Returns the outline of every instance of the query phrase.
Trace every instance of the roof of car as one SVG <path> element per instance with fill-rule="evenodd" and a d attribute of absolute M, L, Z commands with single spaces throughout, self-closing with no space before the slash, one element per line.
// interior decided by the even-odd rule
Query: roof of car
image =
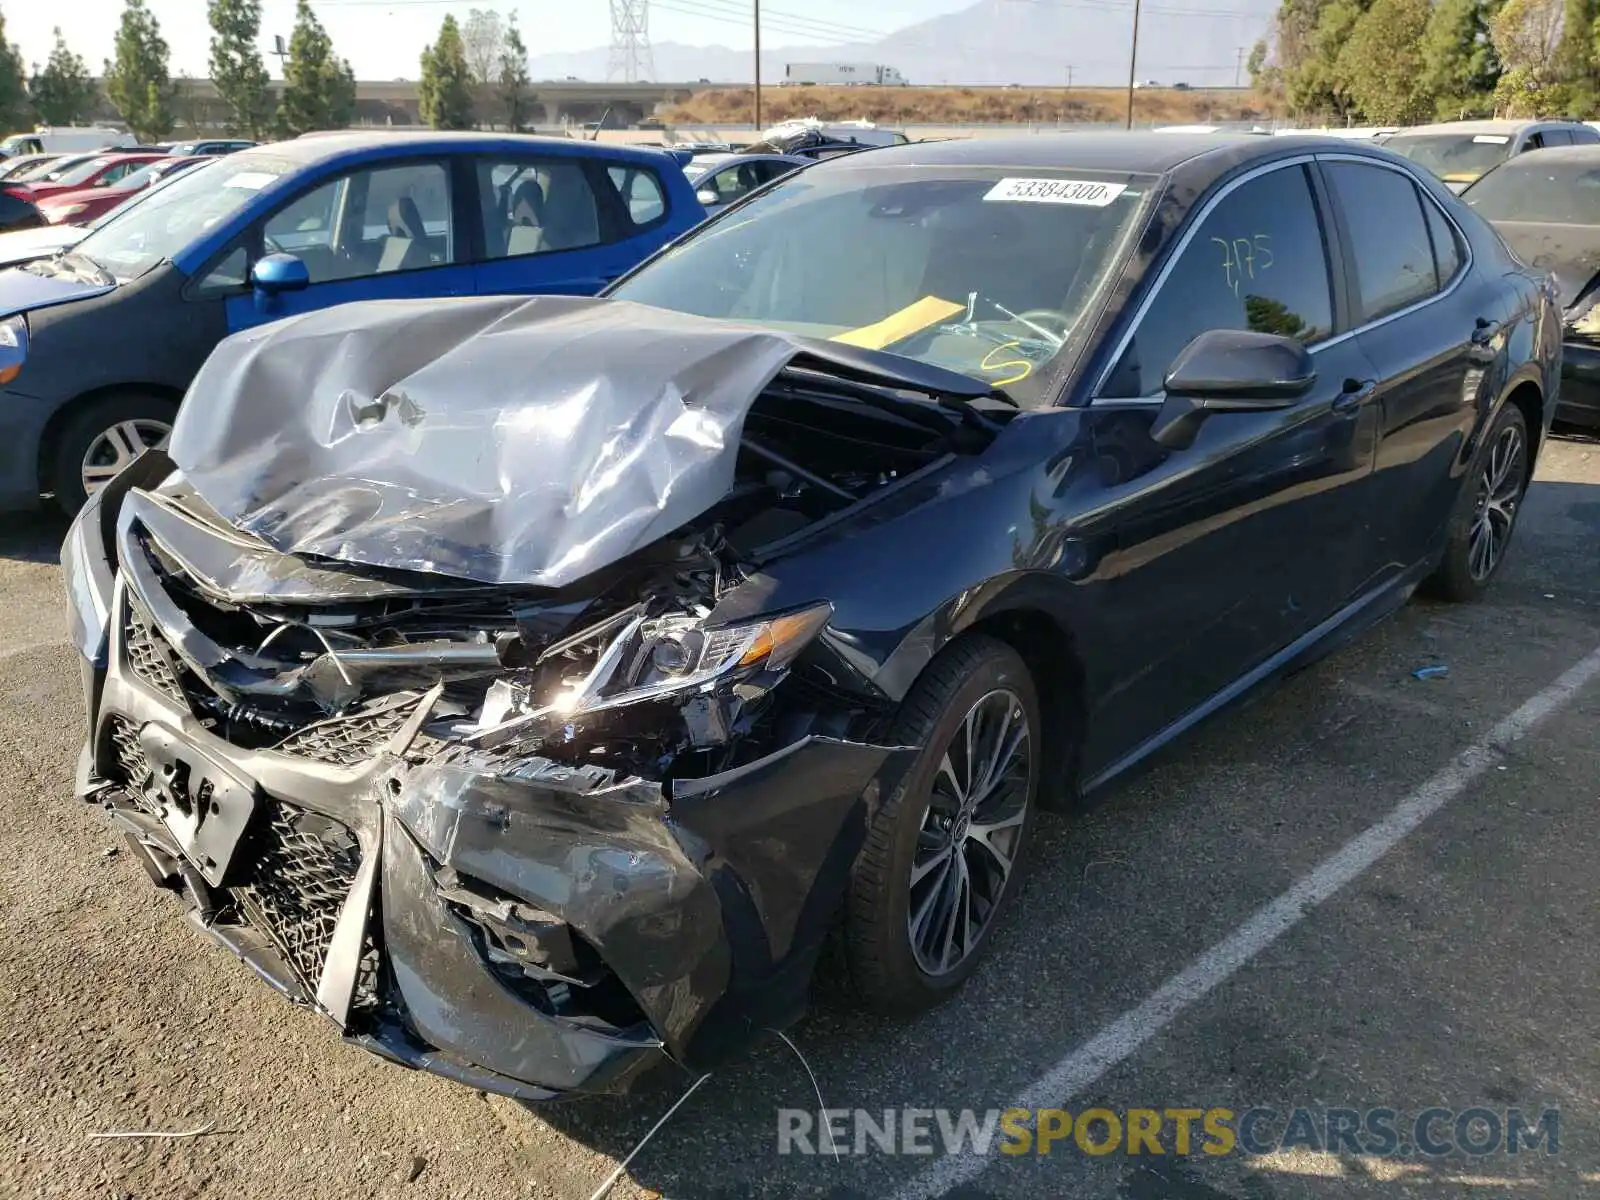
<path fill-rule="evenodd" d="M 248 161 L 258 155 L 310 165 L 338 158 L 399 149 L 400 153 L 526 151 L 541 149 L 570 153 L 577 149 L 600 156 L 633 159 L 648 155 L 666 156 L 662 150 L 556 137 L 478 132 L 426 131 L 340 131 L 311 135 L 241 150 L 231 156 L 237 161 Z"/>
<path fill-rule="evenodd" d="M 1394 136 L 1457 134 L 1467 135 L 1478 134 L 1512 134 L 1536 126 L 1566 126 L 1581 125 L 1583 122 L 1560 119 L 1482 119 L 1447 122 L 1402 128 L 1397 131 Z"/>
<path fill-rule="evenodd" d="M 914 143 L 872 149 L 869 155 L 853 155 L 827 160 L 814 169 L 844 169 L 863 164 L 878 167 L 909 165 L 985 166 L 1012 170 L 1033 168 L 1161 174 L 1196 160 L 1215 158 L 1219 172 L 1243 161 L 1279 157 L 1312 148 L 1337 149 L 1341 153 L 1360 152 L 1366 148 L 1347 140 L 1312 134 L 1269 137 L 1247 133 L 1158 133 L 1150 131 L 1074 132 Z"/>

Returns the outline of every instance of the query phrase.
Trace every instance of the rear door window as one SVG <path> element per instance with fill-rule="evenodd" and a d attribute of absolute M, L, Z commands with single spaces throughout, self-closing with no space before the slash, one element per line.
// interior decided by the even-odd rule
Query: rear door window
<path fill-rule="evenodd" d="M 1196 229 L 1138 323 L 1133 336 L 1109 378 L 1104 393 L 1116 397 L 1150 396 L 1160 391 L 1172 360 L 1197 335 L 1211 329 L 1250 330 L 1287 336 L 1309 343 L 1329 335 L 1333 326 L 1332 292 L 1322 225 L 1303 165 L 1280 168 L 1247 181 L 1222 198 Z"/>
<path fill-rule="evenodd" d="M 1324 162 L 1324 170 L 1344 219 L 1357 280 L 1357 298 L 1362 322 L 1376 320 L 1435 294 L 1440 285 L 1422 202 L 1416 186 L 1408 175 L 1388 168 L 1345 161 Z"/>
<path fill-rule="evenodd" d="M 484 260 L 489 260 L 579 249 L 601 245 L 603 240 L 599 201 L 582 161 L 574 156 L 552 156 L 509 159 L 480 158 L 476 171 L 484 234 Z"/>
<path fill-rule="evenodd" d="M 1441 288 L 1448 284 L 1455 276 L 1462 265 L 1463 255 L 1458 234 L 1453 226 L 1443 215 L 1437 206 L 1424 198 L 1423 205 L 1436 264 L 1438 281 Z"/>
<path fill-rule="evenodd" d="M 647 168 L 632 166 L 608 167 L 607 176 L 620 197 L 630 219 L 635 227 L 650 226 L 666 214 L 666 199 L 661 183 L 653 171 Z"/>

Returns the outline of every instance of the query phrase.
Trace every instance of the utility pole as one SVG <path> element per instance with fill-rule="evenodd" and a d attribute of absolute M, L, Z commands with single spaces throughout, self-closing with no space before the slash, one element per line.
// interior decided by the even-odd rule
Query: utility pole
<path fill-rule="evenodd" d="M 1235 83 L 1234 85 L 1237 90 L 1241 85 L 1241 75 L 1244 56 L 1245 52 L 1245 48 L 1241 46 L 1237 50 L 1236 60 Z"/>
<path fill-rule="evenodd" d="M 1134 0 L 1132 39 L 1129 70 L 1127 98 L 1126 128 L 1131 130 L 1133 122 L 1134 98 L 1136 75 L 1137 44 L 1140 13 L 1140 0 Z"/>
<path fill-rule="evenodd" d="M 1066 86 L 1069 91 L 1072 86 L 1073 72 L 1074 68 L 1072 64 L 1067 64 L 1065 68 L 1066 76 Z"/>
<path fill-rule="evenodd" d="M 762 128 L 762 92 L 760 0 L 753 0 L 754 6 L 754 122 L 758 136 Z"/>

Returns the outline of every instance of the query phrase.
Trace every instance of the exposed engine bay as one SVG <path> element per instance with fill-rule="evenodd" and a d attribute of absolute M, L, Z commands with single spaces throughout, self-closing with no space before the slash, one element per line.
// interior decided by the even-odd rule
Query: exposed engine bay
<path fill-rule="evenodd" d="M 770 694 L 831 615 L 826 602 L 767 621 L 721 626 L 710 620 L 720 600 L 745 580 L 749 571 L 837 515 L 950 457 L 988 443 L 981 424 L 960 414 L 799 368 L 774 378 L 744 420 L 733 486 L 719 504 L 673 533 L 562 589 L 485 585 L 407 572 L 385 572 L 281 554 L 261 538 L 232 529 L 184 477 L 132 497 L 130 532 L 173 612 L 197 636 L 177 641 L 176 681 L 203 722 L 232 744 L 253 748 L 275 747 L 317 721 L 369 714 L 414 701 L 440 683 L 426 736 L 481 749 L 544 755 L 574 765 L 597 764 L 654 782 L 726 769 L 738 760 L 729 745 L 758 729 Z M 742 751 L 754 757 L 774 739 L 804 731 L 769 731 Z"/>

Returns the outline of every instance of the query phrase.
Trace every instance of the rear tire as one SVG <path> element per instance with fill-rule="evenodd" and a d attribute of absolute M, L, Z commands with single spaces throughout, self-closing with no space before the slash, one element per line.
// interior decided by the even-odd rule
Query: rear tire
<path fill-rule="evenodd" d="M 867 1006 L 884 1011 L 917 1012 L 938 1004 L 957 991 L 980 962 L 1004 905 L 1018 891 L 1023 853 L 1036 809 L 1042 754 L 1039 702 L 1026 664 L 1008 645 L 983 635 L 958 641 L 930 665 L 904 700 L 889 742 L 923 747 L 902 782 L 876 812 L 851 877 L 842 938 L 852 991 Z M 967 753 L 969 731 L 974 750 Z"/>
<path fill-rule="evenodd" d="M 1506 402 L 1493 420 L 1473 459 L 1450 520 L 1443 562 L 1429 581 L 1429 590 L 1444 600 L 1465 603 L 1479 598 L 1499 571 L 1509 550 L 1520 508 L 1531 474 L 1531 450 L 1524 415 L 1515 403 Z"/>
<path fill-rule="evenodd" d="M 179 406 L 167 398 L 127 391 L 93 401 L 67 419 L 57 435 L 46 466 L 44 485 L 53 495 L 57 506 L 70 517 L 83 506 L 91 486 L 97 488 L 126 466 L 144 449 L 165 444 Z"/>

